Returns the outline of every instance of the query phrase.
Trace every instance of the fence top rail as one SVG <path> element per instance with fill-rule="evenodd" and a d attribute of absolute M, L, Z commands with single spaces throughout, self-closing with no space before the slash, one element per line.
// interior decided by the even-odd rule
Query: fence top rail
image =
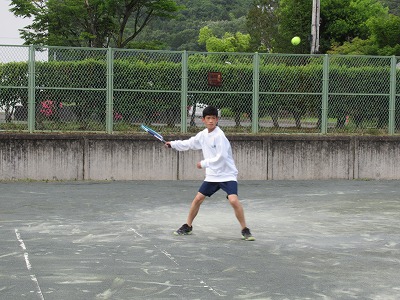
<path fill-rule="evenodd" d="M 31 46 L 27 45 L 18 45 L 4 44 L 0 44 L 0 47 L 15 47 L 24 48 L 28 48 Z"/>
<path fill-rule="evenodd" d="M 256 54 L 263 56 L 281 56 L 304 57 L 322 57 L 326 56 L 331 58 L 335 57 L 342 58 L 375 58 L 386 59 L 394 57 L 400 60 L 400 56 L 388 56 L 366 55 L 355 55 L 333 54 L 302 54 L 284 53 L 242 52 L 206 52 L 192 51 L 182 50 L 178 51 L 172 50 L 160 50 L 138 49 L 113 48 L 111 47 L 105 48 L 83 47 L 75 47 L 36 45 L 22 45 L 4 44 L 0 44 L 0 47 L 12 47 L 27 48 L 32 47 L 36 49 L 63 49 L 86 50 L 100 51 L 111 50 L 121 52 L 138 52 L 161 53 L 173 53 L 175 54 L 180 53 L 207 55 L 243 55 L 248 56 Z"/>

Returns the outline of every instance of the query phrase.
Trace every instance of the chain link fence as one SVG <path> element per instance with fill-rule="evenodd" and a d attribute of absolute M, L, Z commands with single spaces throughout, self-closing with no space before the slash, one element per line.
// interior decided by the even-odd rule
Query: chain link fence
<path fill-rule="evenodd" d="M 143 123 L 165 132 L 197 132 L 202 126 L 202 110 L 208 105 L 215 105 L 219 110 L 219 125 L 228 133 L 306 133 L 339 134 L 397 134 L 400 130 L 400 57 L 307 55 L 241 53 L 209 53 L 178 51 L 161 51 L 23 46 L 5 46 L 0 46 L 0 131 L 53 132 L 83 131 L 88 132 L 136 132 Z"/>

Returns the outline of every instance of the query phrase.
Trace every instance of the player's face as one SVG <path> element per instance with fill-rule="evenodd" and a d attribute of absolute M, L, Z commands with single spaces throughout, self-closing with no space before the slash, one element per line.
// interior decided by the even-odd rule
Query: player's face
<path fill-rule="evenodd" d="M 202 120 L 209 132 L 213 131 L 216 127 L 218 122 L 218 117 L 216 116 L 207 115 L 206 117 L 202 118 Z"/>

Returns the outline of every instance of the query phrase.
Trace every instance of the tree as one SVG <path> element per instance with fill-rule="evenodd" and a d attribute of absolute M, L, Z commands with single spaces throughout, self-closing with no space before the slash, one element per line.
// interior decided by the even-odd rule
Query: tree
<path fill-rule="evenodd" d="M 389 13 L 394 14 L 392 15 L 400 16 L 400 0 L 381 0 L 382 3 L 389 8 Z"/>
<path fill-rule="evenodd" d="M 376 18 L 381 19 L 387 17 L 388 12 L 380 2 L 376 0 L 331 0 L 327 1 L 321 1 L 320 49 L 323 53 L 330 49 L 332 45 L 342 45 L 346 42 L 351 42 L 354 38 L 368 39 L 371 34 L 370 28 L 368 26 L 368 21 L 372 18 Z"/>
<path fill-rule="evenodd" d="M 247 17 L 248 30 L 251 34 L 253 50 L 255 45 L 265 45 L 269 52 L 298 53 L 310 53 L 310 39 L 312 8 L 312 1 L 308 0 L 280 0 L 279 5 L 273 0 L 253 0 L 253 4 Z M 320 53 L 326 53 L 332 46 L 336 49 L 345 43 L 349 43 L 355 38 L 366 40 L 371 34 L 371 27 L 367 25 L 370 19 L 375 18 L 379 19 L 384 18 L 388 15 L 388 11 L 379 0 L 323 0 L 321 4 L 320 45 Z M 296 46 L 291 45 L 290 41 L 293 36 L 299 36 L 302 41 L 300 45 Z M 399 0 L 380 0 L 388 3 L 399 2 Z"/>
<path fill-rule="evenodd" d="M 366 23 L 371 33 L 369 38 L 364 40 L 357 37 L 352 40 L 353 41 L 343 43 L 341 46 L 335 46 L 327 53 L 338 54 L 369 55 L 380 55 L 384 56 L 393 55 L 400 55 L 400 17 L 390 14 L 384 18 L 372 18 Z"/>
<path fill-rule="evenodd" d="M 310 53 L 310 46 L 307 41 L 310 34 L 311 26 L 312 0 L 281 0 L 277 11 L 279 22 L 277 35 L 274 41 L 274 52 L 299 53 Z M 299 36 L 303 42 L 300 45 L 296 46 L 291 45 L 291 39 L 295 36 Z"/>
<path fill-rule="evenodd" d="M 250 34 L 245 34 L 238 32 L 234 34 L 227 32 L 224 34 L 222 38 L 218 38 L 213 34 L 212 30 L 206 26 L 200 29 L 198 42 L 201 45 L 205 44 L 207 52 L 246 52 L 250 50 Z"/>
<path fill-rule="evenodd" d="M 377 55 L 400 55 L 400 17 L 390 14 L 385 18 L 373 18 L 369 20 L 368 25 L 372 33 L 371 39 L 375 41 L 378 47 Z"/>
<path fill-rule="evenodd" d="M 12 0 L 10 9 L 16 16 L 33 18 L 33 23 L 21 30 L 21 35 L 27 44 L 100 47 L 113 46 L 119 48 L 127 47 L 148 24 L 155 18 L 174 18 L 176 14 L 182 7 L 173 0 L 65 0 L 38 0 L 34 1 L 26 0 Z"/>
<path fill-rule="evenodd" d="M 336 43 L 332 45 L 331 49 L 327 51 L 328 54 L 332 54 L 353 55 L 376 55 L 377 53 L 378 47 L 375 42 L 369 39 L 365 40 L 356 37 L 356 38 L 349 42 L 345 42 L 341 45 L 340 45 Z"/>
<path fill-rule="evenodd" d="M 205 45 L 199 45 L 197 41 L 200 29 L 207 25 L 212 30 L 216 36 L 223 36 L 225 32 L 238 32 L 247 33 L 245 24 L 246 20 L 245 18 L 251 3 L 249 0 L 176 0 L 177 4 L 186 6 L 177 15 L 175 19 L 167 20 L 155 20 L 138 35 L 137 40 L 142 41 L 158 41 L 167 45 L 165 49 L 174 50 L 205 51 Z"/>
<path fill-rule="evenodd" d="M 251 34 L 251 48 L 255 51 L 265 51 L 269 52 L 272 51 L 273 46 L 276 33 L 278 29 L 278 17 L 276 13 L 278 6 L 278 0 L 254 0 L 250 9 L 247 15 L 247 19 L 246 23 L 247 29 Z"/>

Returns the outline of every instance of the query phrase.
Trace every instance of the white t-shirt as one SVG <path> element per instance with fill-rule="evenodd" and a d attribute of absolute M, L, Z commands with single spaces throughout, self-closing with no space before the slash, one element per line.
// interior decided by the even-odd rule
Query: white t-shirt
<path fill-rule="evenodd" d="M 202 168 L 206 169 L 206 174 L 205 181 L 212 182 L 216 182 L 237 181 L 237 176 L 238 172 L 233 159 L 231 146 L 223 131 L 217 126 L 213 131 L 209 133 L 207 128 L 198 133 L 197 135 L 186 140 L 177 140 L 171 142 L 171 147 L 179 151 L 194 150 L 202 150 L 204 159 L 201 162 Z"/>

